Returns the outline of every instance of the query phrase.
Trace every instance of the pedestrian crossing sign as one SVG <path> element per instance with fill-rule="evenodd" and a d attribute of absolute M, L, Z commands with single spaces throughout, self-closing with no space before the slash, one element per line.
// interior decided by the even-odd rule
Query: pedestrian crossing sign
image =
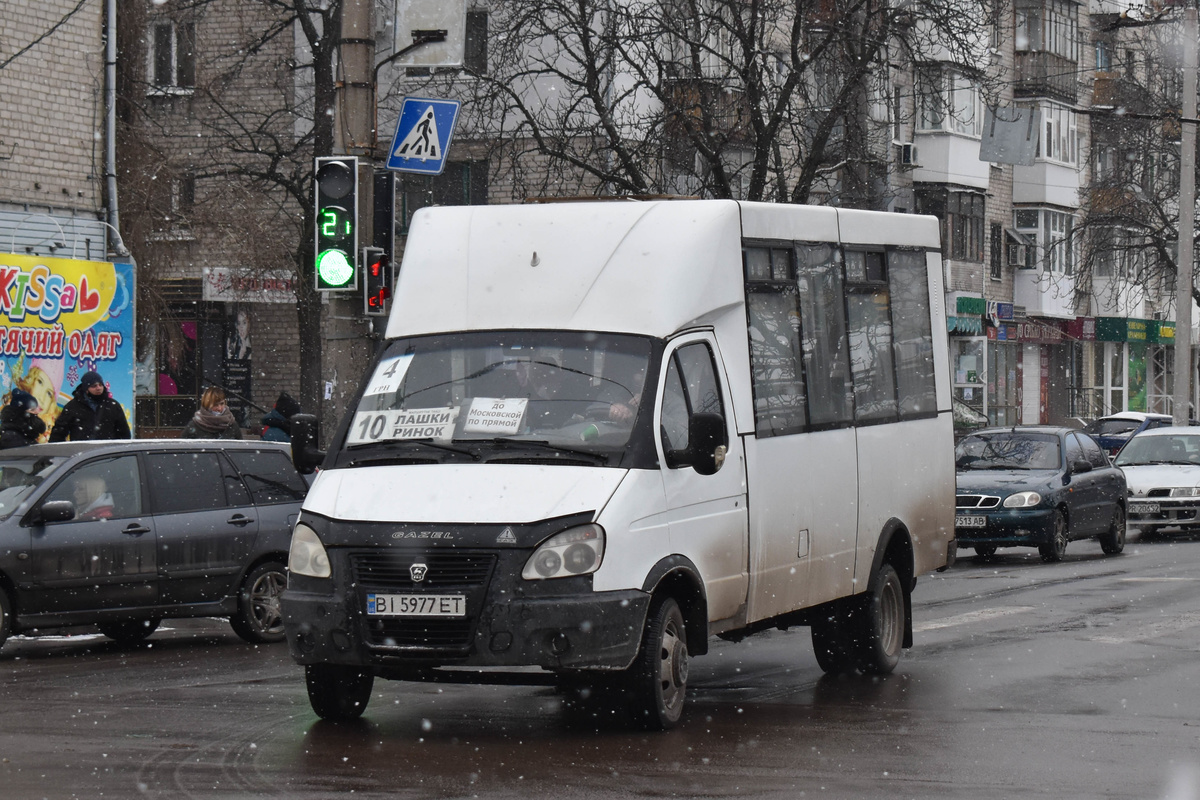
<path fill-rule="evenodd" d="M 459 101 L 409 97 L 403 101 L 395 134 L 386 166 L 389 170 L 430 175 L 438 175 L 443 172 L 447 153 L 460 108 Z"/>

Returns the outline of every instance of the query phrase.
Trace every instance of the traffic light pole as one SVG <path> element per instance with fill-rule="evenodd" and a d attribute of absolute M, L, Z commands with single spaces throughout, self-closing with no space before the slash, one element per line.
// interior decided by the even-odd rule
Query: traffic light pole
<path fill-rule="evenodd" d="M 358 157 L 358 181 L 357 225 L 359 246 L 371 244 L 374 214 L 373 179 L 375 109 L 374 76 L 375 45 L 372 22 L 373 0 L 342 0 L 339 53 L 343 80 L 338 84 L 335 117 L 335 152 Z M 323 316 L 321 431 L 324 445 L 344 415 L 374 350 L 375 337 L 371 322 L 363 315 L 362 291 L 324 293 Z"/>
<path fill-rule="evenodd" d="M 343 80 L 338 84 L 335 117 L 335 152 L 358 157 L 357 229 L 359 246 L 384 246 L 389 255 L 394 249 L 392 226 L 376 235 L 375 169 L 378 152 L 376 85 L 380 68 L 423 46 L 447 40 L 446 30 L 413 31 L 415 41 L 377 64 L 373 24 L 374 0 L 342 0 L 339 54 Z M 386 320 L 365 312 L 363 292 L 325 291 L 323 304 L 322 395 L 320 415 L 324 445 L 346 412 L 380 337 L 376 321 L 381 329 Z M 394 189 L 392 181 L 382 181 L 377 184 L 385 190 Z"/>

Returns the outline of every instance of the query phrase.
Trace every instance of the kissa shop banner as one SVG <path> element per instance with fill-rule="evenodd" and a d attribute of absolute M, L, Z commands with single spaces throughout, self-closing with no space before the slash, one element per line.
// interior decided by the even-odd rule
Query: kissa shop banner
<path fill-rule="evenodd" d="M 14 386 L 33 394 L 40 404 L 39 416 L 47 423 L 47 435 L 83 373 L 93 369 L 101 374 L 115 399 L 121 403 L 132 428 L 134 361 L 134 325 L 133 314 L 134 278 L 132 265 L 127 264 L 0 253 L 0 399 L 7 405 Z"/>

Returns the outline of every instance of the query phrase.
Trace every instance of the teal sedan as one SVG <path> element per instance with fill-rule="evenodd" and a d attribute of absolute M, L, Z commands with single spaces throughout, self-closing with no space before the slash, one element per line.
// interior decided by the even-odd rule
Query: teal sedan
<path fill-rule="evenodd" d="M 1045 562 L 1061 561 L 1070 541 L 1097 537 L 1105 554 L 1118 554 L 1124 549 L 1126 522 L 1126 478 L 1090 436 L 1068 428 L 1047 426 L 1018 426 L 980 430 L 962 439 L 956 447 L 956 537 L 960 549 L 972 546 L 981 557 L 992 557 L 1000 547 L 1036 547 Z"/>

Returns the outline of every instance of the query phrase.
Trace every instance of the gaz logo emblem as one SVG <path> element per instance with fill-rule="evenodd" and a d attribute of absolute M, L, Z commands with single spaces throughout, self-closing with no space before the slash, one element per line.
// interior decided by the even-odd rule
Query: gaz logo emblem
<path fill-rule="evenodd" d="M 410 577 L 413 582 L 422 582 L 426 577 L 428 569 L 427 565 L 423 563 L 416 563 L 410 566 Z"/>

